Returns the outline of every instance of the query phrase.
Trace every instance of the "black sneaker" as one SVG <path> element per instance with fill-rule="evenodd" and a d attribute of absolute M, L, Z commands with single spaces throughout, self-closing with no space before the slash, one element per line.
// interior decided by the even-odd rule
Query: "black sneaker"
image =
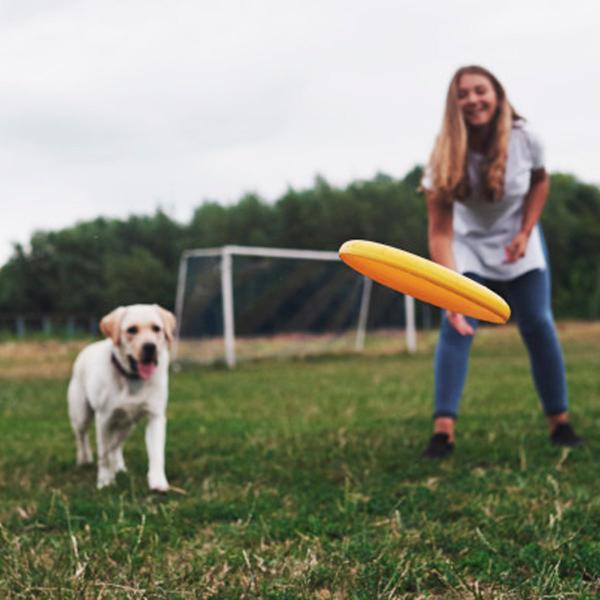
<path fill-rule="evenodd" d="M 551 443 L 561 446 L 573 447 L 580 446 L 584 443 L 583 439 L 577 436 L 570 424 L 567 422 L 563 422 L 558 424 L 550 436 Z"/>
<path fill-rule="evenodd" d="M 431 438 L 429 444 L 423 453 L 424 457 L 435 459 L 440 459 L 448 457 L 453 452 L 454 444 L 449 442 L 449 436 L 445 433 L 436 433 Z"/>

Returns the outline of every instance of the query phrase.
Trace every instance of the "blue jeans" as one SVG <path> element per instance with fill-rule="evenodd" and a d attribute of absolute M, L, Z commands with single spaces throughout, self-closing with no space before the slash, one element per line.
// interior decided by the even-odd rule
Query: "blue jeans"
<path fill-rule="evenodd" d="M 500 285 L 516 319 L 520 333 L 528 350 L 533 377 L 545 414 L 549 416 L 567 412 L 568 402 L 565 371 L 562 353 L 555 329 L 550 300 L 550 278 L 548 270 L 535 269 L 513 280 L 505 282 L 490 281 L 471 273 L 464 274 L 481 283 L 488 284 L 494 287 Z M 450 324 L 445 315 L 442 320 L 440 335 L 435 355 L 435 408 L 434 417 L 457 417 L 460 400 L 467 374 L 468 358 L 473 336 L 461 336 Z M 475 329 L 478 323 L 477 319 L 467 318 Z"/>

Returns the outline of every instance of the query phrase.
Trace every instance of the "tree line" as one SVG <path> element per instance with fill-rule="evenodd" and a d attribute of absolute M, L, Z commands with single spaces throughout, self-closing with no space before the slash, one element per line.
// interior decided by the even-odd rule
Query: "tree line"
<path fill-rule="evenodd" d="M 141 302 L 155 302 L 173 309 L 179 258 L 184 249 L 221 246 L 228 244 L 334 250 L 348 238 L 374 239 L 427 257 L 427 224 L 424 197 L 417 189 L 423 169 L 417 167 L 398 180 L 386 174 L 378 174 L 370 180 L 355 181 L 344 187 L 331 186 L 323 177 L 317 177 L 312 187 L 302 190 L 289 189 L 274 202 L 268 202 L 255 194 L 245 194 L 236 204 L 226 206 L 210 200 L 199 205 L 188 224 L 179 223 L 160 210 L 149 216 L 132 216 L 124 220 L 99 218 L 56 231 L 36 231 L 26 246 L 16 244 L 8 261 L 0 270 L 0 315 L 101 315 L 118 305 Z M 541 220 L 550 252 L 555 314 L 561 318 L 598 319 L 600 313 L 600 189 L 566 174 L 552 174 L 550 198 Z"/>

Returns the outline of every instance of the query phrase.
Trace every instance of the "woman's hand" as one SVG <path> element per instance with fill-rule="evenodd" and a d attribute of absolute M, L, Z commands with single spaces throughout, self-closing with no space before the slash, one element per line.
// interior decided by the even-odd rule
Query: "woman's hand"
<path fill-rule="evenodd" d="M 453 328 L 461 335 L 465 336 L 470 335 L 474 335 L 474 329 L 465 318 L 462 314 L 450 311 L 446 311 L 446 317 Z"/>
<path fill-rule="evenodd" d="M 523 231 L 520 231 L 505 248 L 505 263 L 512 263 L 525 256 L 527 245 L 530 235 Z"/>

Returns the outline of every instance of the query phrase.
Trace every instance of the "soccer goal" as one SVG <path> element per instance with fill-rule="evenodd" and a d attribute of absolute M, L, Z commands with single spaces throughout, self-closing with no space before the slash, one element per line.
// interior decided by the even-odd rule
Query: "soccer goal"
<path fill-rule="evenodd" d="M 217 248 L 187 250 L 182 255 L 179 268 L 176 301 L 177 329 L 173 355 L 176 360 L 207 363 L 222 361 L 229 367 L 234 367 L 238 361 L 273 356 L 320 354 L 334 352 L 363 351 L 367 332 L 374 328 L 390 330 L 403 330 L 405 349 L 411 353 L 416 351 L 415 303 L 413 298 L 401 295 L 376 284 L 347 267 L 339 258 L 337 252 L 229 245 Z"/>

